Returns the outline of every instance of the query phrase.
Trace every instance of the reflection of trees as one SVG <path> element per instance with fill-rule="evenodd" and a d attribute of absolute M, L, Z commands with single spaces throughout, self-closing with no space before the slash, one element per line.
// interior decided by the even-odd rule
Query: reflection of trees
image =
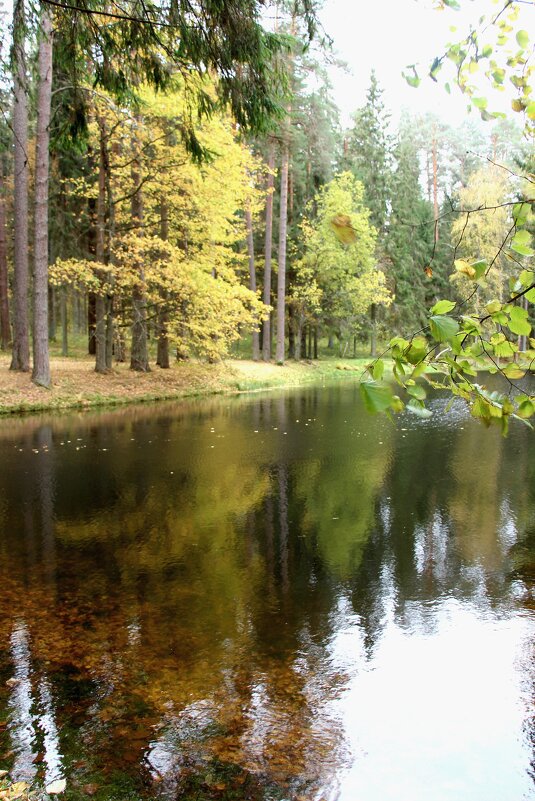
<path fill-rule="evenodd" d="M 3 537 L 0 541 L 0 634 L 7 643 L 19 621 L 25 621 L 31 705 L 54 720 L 50 742 L 39 747 L 85 763 L 76 771 L 80 784 L 98 779 L 113 794 L 112 773 L 121 769 L 136 794 L 158 782 L 161 792 L 211 798 L 227 785 L 255 800 L 272 791 L 313 795 L 344 757 L 343 737 L 329 704 L 347 678 L 335 673 L 328 644 L 353 610 L 359 614 L 369 654 L 389 614 L 403 626 L 422 629 L 430 625 L 419 604 L 453 593 L 470 599 L 482 594 L 494 606 L 511 602 L 504 554 L 534 514 L 534 480 L 528 498 L 510 475 L 514 465 L 535 479 L 527 442 L 513 431 L 510 440 L 495 439 L 468 424 L 464 432 L 429 426 L 403 436 L 383 420 L 359 416 L 356 390 L 335 388 L 251 399 L 161 407 L 54 421 L 29 421 L 12 433 L 18 447 L 11 472 L 1 475 Z M 515 513 L 510 534 L 500 533 L 507 501 Z M 14 443 L 0 429 L 0 441 L 9 449 Z M 39 746 L 31 735 L 28 756 Z M 470 464 L 479 455 L 480 468 L 470 471 Z"/>

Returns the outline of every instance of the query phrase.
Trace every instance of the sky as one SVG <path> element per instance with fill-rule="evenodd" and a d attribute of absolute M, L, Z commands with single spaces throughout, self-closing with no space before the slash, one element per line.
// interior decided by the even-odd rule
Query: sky
<path fill-rule="evenodd" d="M 416 90 L 408 85 L 402 75 L 402 71 L 408 64 L 421 64 L 420 76 L 426 75 L 434 57 L 443 54 L 447 43 L 459 40 L 467 33 L 471 22 L 476 23 L 481 14 L 492 15 L 500 8 L 490 0 L 461 0 L 461 11 L 446 8 L 443 12 L 434 9 L 430 0 L 329 0 L 325 0 L 320 16 L 326 32 L 332 39 L 335 52 L 348 66 L 348 72 L 332 67 L 329 71 L 334 90 L 334 99 L 341 111 L 343 124 L 347 126 L 351 113 L 364 103 L 372 67 L 374 67 L 380 85 L 384 90 L 384 100 L 396 123 L 404 106 L 415 113 L 434 111 L 446 121 L 457 126 L 466 118 L 468 101 L 454 86 L 450 96 L 441 85 L 426 77 Z M 521 25 L 535 38 L 534 7 L 524 12 Z M 510 108 L 510 95 L 505 94 L 499 98 L 503 110 Z M 480 117 L 475 109 L 471 115 Z M 449 26 L 454 26 L 458 29 L 452 32 Z"/>

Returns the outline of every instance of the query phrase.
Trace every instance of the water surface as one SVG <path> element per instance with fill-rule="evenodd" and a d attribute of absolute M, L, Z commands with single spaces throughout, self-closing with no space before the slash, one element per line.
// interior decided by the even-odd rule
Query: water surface
<path fill-rule="evenodd" d="M 80 793 L 98 798 L 281 799 L 360 801 L 516 801 L 535 798 L 533 772 L 535 463 L 532 434 L 518 424 L 506 440 L 474 423 L 458 405 L 423 422 L 406 415 L 394 425 L 364 413 L 355 386 L 339 386 L 64 416 L 2 420 L 0 428 L 0 767 L 12 769 L 14 778 L 47 782 L 65 776 L 72 799 Z"/>

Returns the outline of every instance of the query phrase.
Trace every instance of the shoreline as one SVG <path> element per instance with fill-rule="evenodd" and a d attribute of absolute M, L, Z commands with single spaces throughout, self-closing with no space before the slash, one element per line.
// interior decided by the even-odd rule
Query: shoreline
<path fill-rule="evenodd" d="M 148 373 L 138 373 L 130 370 L 127 364 L 117 364 L 109 374 L 97 374 L 94 370 L 94 360 L 90 357 L 51 357 L 52 387 L 48 389 L 32 384 L 30 374 L 9 371 L 9 356 L 0 356 L 0 419 L 47 411 L 80 410 L 136 404 L 144 404 L 167 400 L 179 400 L 223 394 L 237 394 L 282 389 L 329 380 L 359 380 L 371 358 L 349 359 L 329 359 L 296 362 L 289 360 L 281 366 L 271 362 L 258 362 L 234 359 L 214 364 L 192 361 L 176 363 L 166 370 L 155 367 Z"/>

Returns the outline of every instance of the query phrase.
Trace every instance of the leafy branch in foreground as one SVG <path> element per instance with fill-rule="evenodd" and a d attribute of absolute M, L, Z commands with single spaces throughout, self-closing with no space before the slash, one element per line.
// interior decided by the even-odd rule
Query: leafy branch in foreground
<path fill-rule="evenodd" d="M 487 302 L 480 313 L 463 313 L 467 301 L 438 300 L 429 311 L 427 325 L 408 339 L 398 336 L 394 337 L 383 354 L 367 367 L 369 377 L 361 383 L 361 395 L 369 412 L 397 413 L 405 409 L 421 417 L 430 417 L 431 411 L 426 407 L 427 387 L 444 390 L 467 401 L 472 415 L 488 426 L 497 423 L 506 434 L 511 416 L 530 425 L 529 420 L 535 413 L 535 395 L 524 390 L 518 383 L 535 365 L 535 344 L 527 304 L 535 302 L 535 272 L 532 259 L 535 253 L 529 228 L 533 223 L 532 201 L 517 203 L 513 208 L 514 236 L 509 234 L 500 247 L 520 269 L 509 281 L 509 294 L 505 301 L 494 299 Z M 456 259 L 455 271 L 474 285 L 473 292 L 477 293 L 484 284 L 493 264 L 486 259 Z M 483 371 L 492 374 L 500 373 L 507 383 L 507 392 L 490 391 L 480 381 L 478 375 Z M 391 384 L 383 380 L 386 355 L 393 360 L 393 376 L 401 391 L 396 395 Z"/>

